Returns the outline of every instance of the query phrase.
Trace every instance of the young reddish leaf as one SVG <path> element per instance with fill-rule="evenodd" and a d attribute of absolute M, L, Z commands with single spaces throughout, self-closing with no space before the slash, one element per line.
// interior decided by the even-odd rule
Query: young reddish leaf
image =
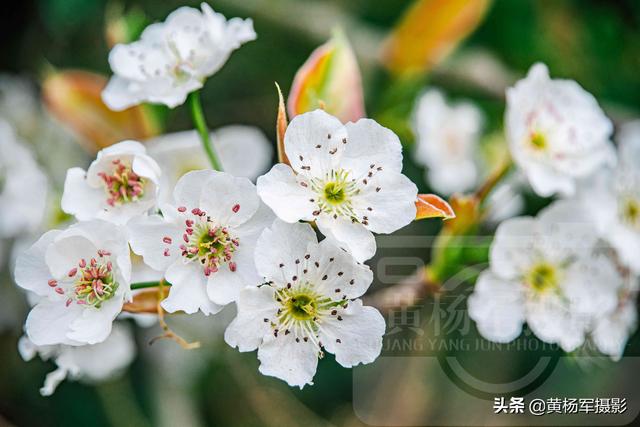
<path fill-rule="evenodd" d="M 356 121 L 365 116 L 361 76 L 355 55 L 345 35 L 340 31 L 334 31 L 332 38 L 327 42 L 316 49 L 296 74 L 289 96 L 287 106 L 290 117 L 320 108 L 337 117 L 343 122 Z"/>
<path fill-rule="evenodd" d="M 395 74 L 413 74 L 427 72 L 443 60 L 465 38 L 478 26 L 484 17 L 490 5 L 491 0 L 417 0 L 407 11 L 383 45 L 382 56 L 382 61 L 389 70 Z"/>
<path fill-rule="evenodd" d="M 279 84 L 275 83 L 278 93 L 279 100 L 276 126 L 277 140 L 277 147 L 278 161 L 281 163 L 289 164 L 289 161 L 286 155 L 284 147 L 284 138 L 286 130 L 288 124 L 286 111 L 283 97 Z"/>
<path fill-rule="evenodd" d="M 102 102 L 101 92 L 107 82 L 106 78 L 100 75 L 83 71 L 70 70 L 59 72 L 53 72 L 46 77 L 42 85 L 42 94 L 44 102 L 49 111 L 60 121 L 77 134 L 83 144 L 89 151 L 96 151 L 117 142 L 128 139 L 143 140 L 158 134 L 158 127 L 144 106 L 135 107 L 119 112 L 112 111 Z"/>
<path fill-rule="evenodd" d="M 416 220 L 432 218 L 441 218 L 445 220 L 451 219 L 457 217 L 451 206 L 444 200 L 438 196 L 433 194 L 419 194 L 416 203 L 417 212 L 416 215 Z"/>

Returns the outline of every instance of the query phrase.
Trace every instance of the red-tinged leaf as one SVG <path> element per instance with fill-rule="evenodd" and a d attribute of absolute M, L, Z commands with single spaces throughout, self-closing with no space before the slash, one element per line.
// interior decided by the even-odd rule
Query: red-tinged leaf
<path fill-rule="evenodd" d="M 344 122 L 355 121 L 365 116 L 364 103 L 360 71 L 353 51 L 345 35 L 340 31 L 334 31 L 334 34 L 330 40 L 316 49 L 296 74 L 289 96 L 287 106 L 290 117 L 320 108 L 335 116 Z"/>
<path fill-rule="evenodd" d="M 416 203 L 417 212 L 416 215 L 416 220 L 432 218 L 441 218 L 444 220 L 455 218 L 456 214 L 448 202 L 436 195 L 432 194 L 419 194 Z"/>
<path fill-rule="evenodd" d="M 285 152 L 284 145 L 284 138 L 287 126 L 288 126 L 287 116 L 283 96 L 280 87 L 277 82 L 275 83 L 278 93 L 279 100 L 276 126 L 277 140 L 277 147 L 278 161 L 281 163 L 290 164 Z"/>
<path fill-rule="evenodd" d="M 408 10 L 384 43 L 381 58 L 383 64 L 394 74 L 415 74 L 428 72 L 447 57 L 456 47 L 463 40 L 481 23 L 491 3 L 491 0 L 417 0 Z"/>
<path fill-rule="evenodd" d="M 158 127 L 149 113 L 144 106 L 133 107 L 123 111 L 117 112 L 111 110 L 102 102 L 101 93 L 107 82 L 106 78 L 100 75 L 83 71 L 71 70 L 59 72 L 53 72 L 44 79 L 42 95 L 45 105 L 52 114 L 78 136 L 82 144 L 89 150 L 94 152 L 108 146 L 126 139 L 144 140 L 158 134 Z"/>

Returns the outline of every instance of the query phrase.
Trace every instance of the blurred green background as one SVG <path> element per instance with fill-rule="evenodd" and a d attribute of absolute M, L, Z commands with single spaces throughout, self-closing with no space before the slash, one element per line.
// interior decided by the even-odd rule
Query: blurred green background
<path fill-rule="evenodd" d="M 533 62 L 542 61 L 549 66 L 552 76 L 575 79 L 597 98 L 616 123 L 640 116 L 640 1 L 625 0 L 495 0 L 480 27 L 445 61 L 428 74 L 406 79 L 395 79 L 376 63 L 373 49 L 392 28 L 412 0 L 338 0 L 316 1 L 292 0 L 218 0 L 211 5 L 226 16 L 252 17 L 259 38 L 233 54 L 225 67 L 208 81 L 202 93 L 206 116 L 211 128 L 237 123 L 257 125 L 275 142 L 276 96 L 273 81 L 279 82 L 286 95 L 296 72 L 314 48 L 327 39 L 333 26 L 339 22 L 354 45 L 362 68 L 367 114 L 397 131 L 408 151 L 413 141 L 408 124 L 415 97 L 426 85 L 438 86 L 451 96 L 469 98 L 479 105 L 487 116 L 486 134 L 501 134 L 504 105 L 502 88 L 522 76 Z M 13 288 L 8 269 L 10 254 L 3 254 L 1 279 L 3 307 L 10 306 L 14 320 L 0 330 L 0 425 L 37 426 L 219 425 L 223 426 L 362 425 L 353 408 L 352 371 L 338 366 L 330 355 L 321 360 L 314 386 L 300 390 L 288 388 L 283 382 L 258 375 L 255 353 L 241 354 L 225 345 L 221 333 L 233 310 L 228 307 L 222 315 L 205 319 L 169 318 L 177 332 L 204 343 L 203 349 L 186 353 L 171 342 L 160 342 L 149 348 L 147 342 L 158 330 L 136 329 L 140 353 L 124 377 L 96 387 L 66 381 L 50 399 L 37 394 L 45 374 L 53 369 L 53 364 L 39 361 L 23 362 L 15 350 L 27 304 Z M 38 83 L 46 70 L 78 68 L 109 75 L 104 16 L 117 5 L 105 0 L 30 0 L 4 2 L 0 20 L 0 73 L 17 74 Z M 399 414 L 418 411 L 417 422 L 447 424 L 448 415 L 465 407 L 468 397 L 454 397 L 455 384 L 437 382 L 417 357 L 375 394 Z M 561 358 L 558 363 L 565 367 L 555 392 L 593 396 L 626 392 L 639 395 L 633 380 L 639 372 L 604 360 L 596 364 L 578 356 Z M 543 355 L 560 356 L 555 348 L 536 351 L 479 352 L 443 350 L 442 354 L 458 356 L 490 381 L 498 382 L 520 377 Z M 198 6 L 198 2 L 125 1 L 118 5 L 135 16 L 140 30 L 146 23 L 163 19 L 175 8 L 185 5 Z M 168 131 L 190 128 L 187 109 L 158 109 Z M 429 248 L 385 248 L 384 244 L 371 265 L 388 256 L 412 256 L 428 261 Z M 422 169 L 407 154 L 404 171 L 417 184 L 421 193 L 429 191 Z M 440 225 L 435 222 L 414 223 L 399 233 L 408 236 L 435 235 Z M 486 262 L 487 242 L 482 242 L 463 256 L 465 265 Z M 484 406 L 467 406 L 475 422 L 492 424 L 491 401 Z M 527 213 L 534 214 L 550 201 L 527 195 Z M 427 300 L 419 307 L 423 324 L 433 319 L 434 301 Z M 479 73 L 478 58 L 488 59 L 499 73 Z M 391 265 L 394 275 L 411 275 L 411 268 Z M 440 309 L 461 301 L 453 297 L 439 301 Z M 630 345 L 629 354 L 640 351 L 637 333 Z M 389 285 L 376 281 L 375 289 Z M 388 413 L 389 425 L 393 425 L 393 413 Z M 464 287 L 453 292 L 465 296 Z M 477 336 L 471 323 L 469 334 Z M 454 328 L 447 334 L 461 333 Z"/>

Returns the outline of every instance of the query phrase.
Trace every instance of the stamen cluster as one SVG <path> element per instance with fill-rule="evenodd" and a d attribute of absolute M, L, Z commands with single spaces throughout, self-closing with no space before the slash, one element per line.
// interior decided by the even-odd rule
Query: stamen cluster
<path fill-rule="evenodd" d="M 103 171 L 98 174 L 102 180 L 109 196 L 107 203 L 111 206 L 119 205 L 130 202 L 139 200 L 144 194 L 144 186 L 146 180 L 135 173 L 130 166 L 123 163 L 120 159 L 112 160 L 114 168 L 110 176 Z"/>

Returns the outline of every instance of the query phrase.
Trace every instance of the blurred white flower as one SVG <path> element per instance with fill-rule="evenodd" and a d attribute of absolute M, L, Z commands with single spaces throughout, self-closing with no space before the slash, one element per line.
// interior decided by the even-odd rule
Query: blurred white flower
<path fill-rule="evenodd" d="M 243 44 L 256 38 L 251 19 L 234 18 L 228 21 L 223 15 L 214 12 L 208 4 L 202 2 L 200 10 L 189 7 L 182 7 L 171 13 L 163 23 L 156 23 L 147 27 L 142 34 L 140 40 L 126 45 L 118 44 L 110 51 L 109 62 L 114 74 L 102 94 L 104 103 L 114 110 L 122 110 L 142 102 L 161 103 L 173 108 L 183 103 L 189 93 L 202 87 L 206 78 L 217 72 L 226 62 L 231 53 Z"/>
<path fill-rule="evenodd" d="M 478 145 L 482 128 L 483 118 L 481 111 L 474 105 L 468 102 L 462 102 L 455 104 L 448 104 L 441 92 L 432 88 L 421 95 L 417 103 L 413 121 L 416 138 L 416 148 L 414 156 L 416 162 L 427 167 L 426 179 L 437 192 L 448 194 L 465 191 L 474 187 L 479 179 L 478 156 Z"/>
<path fill-rule="evenodd" d="M 59 345 L 47 346 L 37 346 L 25 335 L 19 340 L 18 347 L 21 356 L 26 362 L 38 355 L 43 360 L 53 360 L 57 366 L 57 369 L 47 374 L 44 384 L 40 391 L 43 396 L 51 396 L 59 384 L 66 378 L 77 380 L 91 384 L 108 380 L 118 375 L 131 363 L 135 356 L 136 350 L 132 335 L 129 329 L 122 325 L 115 324 L 108 338 L 99 344 L 80 346 Z"/>
<path fill-rule="evenodd" d="M 468 301 L 469 316 L 476 322 L 482 336 L 496 342 L 508 342 L 519 336 L 524 321 L 540 339 L 546 342 L 559 344 L 565 351 L 572 351 L 582 344 L 595 319 L 613 312 L 618 302 L 617 292 L 623 281 L 610 259 L 594 252 L 597 236 L 588 217 L 582 214 L 572 201 L 563 201 L 555 203 L 540 214 L 538 218 L 522 217 L 507 220 L 499 226 L 490 252 L 490 269 L 482 272 Z"/>
<path fill-rule="evenodd" d="M 113 320 L 120 312 L 125 299 L 130 298 L 130 285 L 131 265 L 126 235 L 117 226 L 101 220 L 76 223 L 63 231 L 53 230 L 46 233 L 33 245 L 18 257 L 15 270 L 15 280 L 18 285 L 40 297 L 28 316 L 26 323 L 26 332 L 32 342 L 37 345 L 67 344 L 72 345 L 95 344 L 104 341 L 110 334 Z"/>
<path fill-rule="evenodd" d="M 609 140 L 614 126 L 605 115 L 594 98 L 574 81 L 558 79 L 550 79 L 547 67 L 539 63 L 532 66 L 526 78 L 507 90 L 507 106 L 505 116 L 506 134 L 512 156 L 517 165 L 522 169 L 534 191 L 541 196 L 550 196 L 557 193 L 564 195 L 573 195 L 576 188 L 576 179 L 587 177 L 614 160 L 613 146 Z"/>
<path fill-rule="evenodd" d="M 344 125 L 337 119 L 321 110 L 295 116 L 287 128 L 284 142 L 286 154 L 292 166 L 277 164 L 266 175 L 259 177 L 257 183 L 258 193 L 264 202 L 283 220 L 290 223 L 300 220 L 315 221 L 320 231 L 346 249 L 361 263 L 375 254 L 376 245 L 373 233 L 391 233 L 405 226 L 415 219 L 416 211 L 417 187 L 402 172 L 402 148 L 397 136 L 390 130 L 369 119 L 362 119 L 357 122 Z"/>
<path fill-rule="evenodd" d="M 235 176 L 248 178 L 254 180 L 270 166 L 273 153 L 272 145 L 260 129 L 254 127 L 239 125 L 229 125 L 221 128 L 211 134 L 211 139 L 225 171 Z M 159 198 L 161 202 L 169 202 L 172 196 L 173 189 L 179 178 L 188 172 L 195 170 L 211 169 L 211 167 L 196 131 L 185 131 L 163 135 L 149 140 L 146 144 L 149 155 L 157 161 L 161 168 L 162 172 Z"/>
<path fill-rule="evenodd" d="M 0 238 L 15 237 L 35 230 L 40 227 L 45 211 L 48 189 L 47 178 L 38 165 L 29 150 L 21 143 L 17 139 L 12 129 L 8 123 L 0 118 Z"/>
<path fill-rule="evenodd" d="M 147 155 L 143 145 L 135 141 L 124 141 L 101 150 L 86 172 L 81 168 L 72 168 L 68 170 L 61 205 L 64 211 L 75 216 L 78 220 L 103 219 L 119 225 L 126 224 L 132 217 L 143 214 L 156 205 L 157 195 L 161 172 L 157 163 Z"/>
<path fill-rule="evenodd" d="M 599 317 L 596 321 L 592 336 L 594 342 L 599 350 L 603 353 L 610 356 L 614 361 L 619 360 L 623 355 L 628 339 L 637 327 L 637 290 L 625 289 L 621 294 L 618 306 L 613 312 L 605 316 Z"/>
<path fill-rule="evenodd" d="M 626 124 L 622 127 L 618 136 L 619 150 L 617 167 L 613 170 L 604 170 L 594 179 L 584 182 L 581 188 L 580 198 L 594 219 L 602 238 L 608 241 L 616 250 L 618 255 L 626 266 L 632 269 L 636 274 L 640 274 L 640 124 L 640 120 Z"/>
<path fill-rule="evenodd" d="M 165 272 L 165 278 L 172 284 L 168 298 L 161 304 L 168 312 L 183 311 L 191 314 L 199 310 L 206 314 L 217 313 L 224 305 L 236 300 L 239 290 L 248 285 L 255 284 L 259 279 L 253 260 L 255 244 L 261 231 L 273 221 L 274 216 L 258 197 L 254 186 L 247 178 L 238 178 L 226 173 L 205 170 L 189 172 L 180 179 L 175 187 L 173 204 L 161 205 L 162 215 L 137 218 L 130 222 L 131 246 L 134 252 L 143 256 L 144 261 L 153 269 Z"/>
<path fill-rule="evenodd" d="M 335 354 L 337 362 L 346 367 L 373 362 L 380 354 L 385 326 L 384 318 L 375 308 L 363 306 L 360 298 L 372 282 L 372 271 L 366 266 L 358 263 L 347 253 L 327 239 L 318 244 L 314 231 L 309 224 L 287 224 L 277 219 L 270 229 L 265 230 L 258 241 L 256 249 L 256 267 L 267 283 L 261 286 L 243 288 L 237 301 L 238 315 L 225 331 L 225 342 L 243 352 L 257 350 L 261 373 L 282 379 L 292 386 L 311 384 L 316 370 L 318 358 L 326 351 Z"/>

